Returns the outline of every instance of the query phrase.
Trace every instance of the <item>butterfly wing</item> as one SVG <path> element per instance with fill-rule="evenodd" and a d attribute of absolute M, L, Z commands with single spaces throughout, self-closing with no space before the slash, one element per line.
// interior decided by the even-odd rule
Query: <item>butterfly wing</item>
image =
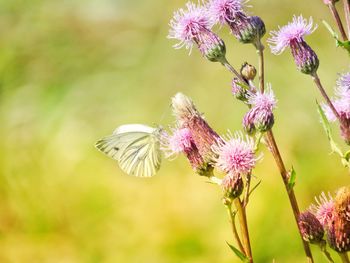
<path fill-rule="evenodd" d="M 96 143 L 96 147 L 101 151 L 110 157 L 118 161 L 120 167 L 126 174 L 143 177 L 149 177 L 154 175 L 160 167 L 161 161 L 161 157 L 160 144 L 158 136 L 157 129 L 152 128 L 144 125 L 134 124 L 129 125 L 123 125 L 116 129 L 112 135 L 102 139 Z"/>

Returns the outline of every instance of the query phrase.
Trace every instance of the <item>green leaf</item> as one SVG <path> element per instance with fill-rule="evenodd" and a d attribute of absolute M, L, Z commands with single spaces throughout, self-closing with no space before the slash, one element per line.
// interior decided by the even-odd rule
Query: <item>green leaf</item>
<path fill-rule="evenodd" d="M 289 172 L 288 190 L 290 191 L 291 190 L 294 188 L 296 181 L 296 173 L 294 169 L 294 167 L 292 167 L 292 168 Z"/>
<path fill-rule="evenodd" d="M 318 111 L 321 117 L 321 121 L 323 125 L 323 127 L 326 132 L 328 139 L 329 140 L 332 152 L 334 152 L 340 155 L 342 159 L 344 156 L 342 152 L 338 146 L 335 142 L 332 136 L 330 125 L 328 120 L 322 108 L 316 100 Z"/>
<path fill-rule="evenodd" d="M 345 160 L 349 162 L 350 160 L 350 150 L 348 151 L 344 154 L 344 156 Z"/>
<path fill-rule="evenodd" d="M 230 243 L 226 242 L 227 244 L 230 248 L 242 262 L 247 263 L 249 263 L 249 260 L 247 256 L 245 255 L 239 250 L 232 245 Z"/>
<path fill-rule="evenodd" d="M 325 26 L 329 31 L 332 35 L 333 37 L 336 41 L 336 45 L 337 47 L 341 47 L 348 51 L 350 54 L 350 41 L 343 41 L 339 40 L 339 36 L 338 35 L 328 23 L 324 20 L 322 20 L 322 21 Z"/>

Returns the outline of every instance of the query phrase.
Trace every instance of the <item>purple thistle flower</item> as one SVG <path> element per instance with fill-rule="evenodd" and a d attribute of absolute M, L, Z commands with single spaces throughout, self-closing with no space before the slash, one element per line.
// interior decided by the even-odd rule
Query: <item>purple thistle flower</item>
<path fill-rule="evenodd" d="M 219 23 L 222 25 L 226 23 L 233 22 L 234 22 L 236 16 L 238 12 L 243 12 L 243 4 L 248 1 L 240 0 L 210 0 L 208 4 L 208 9 L 210 17 L 217 23 Z"/>
<path fill-rule="evenodd" d="M 256 157 L 254 151 L 254 142 L 248 135 L 244 141 L 242 133 L 236 133 L 234 137 L 229 133 L 228 137 L 218 141 L 216 145 L 213 145 L 212 149 L 217 155 L 215 162 L 217 167 L 224 172 L 228 174 L 232 173 L 237 174 L 250 174 L 256 163 L 259 159 L 259 157 Z"/>
<path fill-rule="evenodd" d="M 238 197 L 242 194 L 244 187 L 243 181 L 241 176 L 238 174 L 228 174 L 223 178 L 222 183 L 222 188 L 224 193 L 224 197 L 229 199 L 232 200 Z"/>
<path fill-rule="evenodd" d="M 270 32 L 271 36 L 268 40 L 272 53 L 277 55 L 282 53 L 288 46 L 291 48 L 291 51 L 298 69 L 303 73 L 313 75 L 317 70 L 319 65 L 319 61 L 317 55 L 305 41 L 304 37 L 312 33 L 316 30 L 317 26 L 313 26 L 313 21 L 310 16 L 309 22 L 301 16 L 293 16 L 293 21 L 282 27 L 279 27 L 279 30 Z"/>
<path fill-rule="evenodd" d="M 266 32 L 265 25 L 263 21 L 259 17 L 255 16 L 248 16 L 244 13 L 243 8 L 244 4 L 248 1 L 238 0 L 209 0 L 208 6 L 209 14 L 216 23 L 224 24 L 228 24 L 231 29 L 232 34 L 242 43 L 252 43 L 257 47 L 261 47 L 260 40 Z"/>
<path fill-rule="evenodd" d="M 326 226 L 327 236 L 327 240 L 331 248 L 341 253 L 350 251 L 350 223 L 349 219 L 350 211 L 350 191 L 349 187 L 344 187 L 339 189 L 334 200 L 334 206 L 333 215 L 331 223 Z"/>
<path fill-rule="evenodd" d="M 310 209 L 315 215 L 318 220 L 319 220 L 323 227 L 326 227 L 332 223 L 334 215 L 334 210 L 335 208 L 333 199 L 329 193 L 329 197 L 328 198 L 324 192 L 317 198 L 315 196 L 316 204 L 317 205 L 311 205 Z"/>
<path fill-rule="evenodd" d="M 197 147 L 200 154 L 204 160 L 208 162 L 212 161 L 213 157 L 212 145 L 214 145 L 219 139 L 220 141 L 220 136 L 214 131 L 204 119 L 195 106 L 190 98 L 181 93 L 177 93 L 172 99 L 172 105 L 173 113 L 177 120 L 179 126 L 183 128 L 188 128 Z"/>
<path fill-rule="evenodd" d="M 341 98 L 350 100 L 350 72 L 348 72 L 341 75 L 340 76 L 337 81 L 336 94 Z"/>
<path fill-rule="evenodd" d="M 219 61 L 221 62 L 225 60 L 226 48 L 224 42 L 213 32 L 211 30 L 213 23 L 208 14 L 208 10 L 203 7 L 190 2 L 186 3 L 187 10 L 182 9 L 182 8 L 175 12 L 173 18 L 170 22 L 170 26 L 171 28 L 169 32 L 168 38 L 180 40 L 179 42 L 173 46 L 177 49 L 184 47 L 191 51 L 194 44 L 196 44 L 203 56 L 204 56 L 209 60 L 215 62 Z"/>
<path fill-rule="evenodd" d="M 252 105 L 252 107 L 244 117 L 243 120 L 243 126 L 246 131 L 250 134 L 254 133 L 256 128 L 261 132 L 265 132 L 271 129 L 274 123 L 274 119 L 273 110 L 277 103 L 273 92 L 269 84 L 264 93 L 259 92 L 252 94 L 248 99 L 248 104 Z"/>
<path fill-rule="evenodd" d="M 350 100 L 345 98 L 346 99 L 337 99 L 332 101 L 333 104 L 335 108 L 339 114 L 342 119 L 349 119 L 350 121 Z M 328 120 L 331 122 L 333 122 L 337 121 L 337 117 L 336 117 L 331 109 L 326 103 L 322 104 L 322 107 Z"/>
<path fill-rule="evenodd" d="M 182 128 L 178 129 L 174 129 L 171 136 L 164 134 L 162 138 L 162 150 L 164 151 L 167 158 L 174 156 L 181 153 L 184 153 L 189 161 L 192 167 L 199 175 L 208 176 L 212 174 L 213 167 L 203 160 L 203 158 L 200 154 L 196 145 L 193 139 L 191 132 L 188 128 Z"/>
<path fill-rule="evenodd" d="M 316 244 L 320 243 L 323 240 L 324 232 L 323 226 L 321 224 L 314 214 L 309 211 L 304 211 L 306 212 L 301 213 L 298 218 L 298 225 L 303 238 L 305 241 Z"/>

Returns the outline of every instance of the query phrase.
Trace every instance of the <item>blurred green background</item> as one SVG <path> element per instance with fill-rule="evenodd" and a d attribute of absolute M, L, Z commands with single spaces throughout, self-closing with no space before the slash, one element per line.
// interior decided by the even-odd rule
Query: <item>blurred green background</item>
<path fill-rule="evenodd" d="M 118 262 L 173 263 L 238 262 L 224 241 L 233 242 L 225 210 L 221 202 L 221 191 L 194 174 L 185 159 L 181 157 L 171 162 L 165 160 L 159 173 L 151 179 L 140 179 L 124 175 L 113 161 L 104 156 L 93 147 L 97 139 L 112 132 L 119 125 L 128 123 L 161 124 L 165 126 L 174 122 L 169 108 L 171 96 L 180 91 L 193 98 L 199 109 L 204 112 L 209 123 L 220 133 L 241 128 L 241 119 L 246 109 L 230 96 L 230 75 L 220 64 L 207 62 L 195 49 L 190 57 L 187 51 L 172 49 L 173 42 L 167 39 L 168 23 L 174 10 L 184 5 L 186 1 L 134 0 L 3 0 L 0 4 L 0 223 L 0 262 L 68 263 L 73 262 Z M 294 166 L 297 173 L 296 193 L 302 210 L 307 208 L 315 196 L 324 191 L 333 191 L 349 182 L 348 171 L 342 167 L 338 158 L 331 154 L 315 108 L 315 99 L 320 97 L 309 77 L 297 72 L 289 52 L 277 57 L 266 48 L 267 81 L 271 82 L 279 101 L 276 115 L 275 134 L 288 168 Z M 248 213 L 253 252 L 256 262 L 305 262 L 302 247 L 281 180 L 270 154 L 265 149 L 264 160 L 258 164 L 255 176 L 263 182 L 251 199 Z M 335 48 L 334 42 L 321 23 L 321 19 L 332 20 L 322 1 L 252 0 L 250 12 L 263 17 L 269 31 L 290 20 L 293 14 L 312 15 L 320 27 L 308 40 L 317 52 L 321 61 L 319 73 L 328 91 L 332 92 L 338 73 L 348 69 L 348 57 L 343 50 Z M 256 65 L 257 59 L 253 46 L 240 44 L 224 29 L 220 34 L 226 42 L 229 60 L 237 68 L 246 60 Z M 316 262 L 325 262 L 317 249 L 313 247 Z"/>

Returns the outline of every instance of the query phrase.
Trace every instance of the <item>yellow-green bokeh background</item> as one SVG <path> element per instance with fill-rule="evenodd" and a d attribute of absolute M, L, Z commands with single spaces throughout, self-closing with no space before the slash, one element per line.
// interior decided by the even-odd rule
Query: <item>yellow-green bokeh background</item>
<path fill-rule="evenodd" d="M 96 140 L 112 132 L 116 126 L 127 123 L 161 124 L 165 126 L 173 122 L 169 107 L 171 96 L 180 91 L 191 96 L 212 126 L 220 133 L 241 128 L 241 117 L 246 109 L 230 96 L 230 75 L 219 64 L 207 62 L 195 49 L 190 57 L 185 50 L 175 50 L 171 47 L 174 43 L 166 38 L 169 20 L 174 10 L 184 5 L 185 1 L 137 0 L 3 0 L 0 4 L 0 234 L 0 262 L 67 263 L 76 262 L 175 263 L 238 262 L 224 242 L 233 242 L 225 210 L 221 203 L 220 190 L 194 174 L 183 156 L 171 162 L 165 160 L 159 173 L 152 179 L 133 178 L 123 174 L 114 162 L 101 154 L 93 147 Z M 333 191 L 349 182 L 348 171 L 342 167 L 338 158 L 329 154 L 330 150 L 316 112 L 315 101 L 319 96 L 310 78 L 297 72 L 289 52 L 277 57 L 266 49 L 267 82 L 271 82 L 279 101 L 276 113 L 275 134 L 288 168 L 294 166 L 297 172 L 296 193 L 302 209 L 306 208 L 321 191 Z M 264 160 L 258 164 L 255 175 L 263 182 L 252 198 L 248 213 L 253 252 L 256 262 L 304 262 L 302 247 L 281 180 L 270 154 L 264 150 Z M 269 30 L 287 22 L 293 14 L 312 15 L 320 27 L 308 40 L 317 52 L 321 61 L 319 73 L 328 91 L 332 92 L 337 75 L 348 68 L 348 56 L 340 49 L 336 49 L 333 41 L 319 20 L 332 20 L 321 0 L 299 1 L 277 0 L 252 0 L 250 11 L 263 17 Z M 229 59 L 237 68 L 244 60 L 256 65 L 256 55 L 252 46 L 239 44 L 225 29 L 220 33 L 227 45 Z M 313 247 L 316 262 L 325 262 L 317 249 Z"/>

